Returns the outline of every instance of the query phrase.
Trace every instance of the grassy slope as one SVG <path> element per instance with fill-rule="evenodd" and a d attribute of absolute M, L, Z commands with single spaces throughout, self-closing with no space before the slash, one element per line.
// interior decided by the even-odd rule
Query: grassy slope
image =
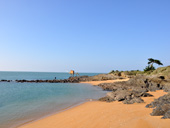
<path fill-rule="evenodd" d="M 167 67 L 162 67 L 155 69 L 157 70 L 151 71 L 146 72 L 137 70 L 127 71 L 112 71 L 108 74 L 113 74 L 121 76 L 122 74 L 127 75 L 135 75 L 139 74 L 152 75 L 160 75 L 165 76 L 170 79 L 170 66 L 165 66 Z"/>

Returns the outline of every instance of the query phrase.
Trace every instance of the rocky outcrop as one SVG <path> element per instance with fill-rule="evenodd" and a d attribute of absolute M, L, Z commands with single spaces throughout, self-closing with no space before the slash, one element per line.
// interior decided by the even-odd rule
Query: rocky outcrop
<path fill-rule="evenodd" d="M 154 108 L 152 113 L 150 114 L 153 116 L 164 116 L 162 117 L 163 119 L 170 118 L 170 93 L 168 93 L 168 94 L 158 98 L 159 99 L 156 99 L 151 103 L 145 106 L 148 108 Z"/>
<path fill-rule="evenodd" d="M 168 91 L 170 90 L 170 80 L 166 80 L 161 77 L 149 76 L 142 75 L 138 75 L 138 76 L 132 78 L 128 81 L 119 82 L 113 83 L 104 83 L 97 85 L 103 88 L 104 90 L 115 91 L 118 89 L 126 90 L 131 89 L 133 90 L 146 92 L 149 91 L 163 90 Z"/>
<path fill-rule="evenodd" d="M 113 74 L 98 74 L 100 75 L 90 76 L 80 76 L 78 77 L 80 81 L 83 81 L 81 82 L 86 81 L 98 81 L 111 80 L 119 79 L 123 79 L 123 77 L 117 76 Z"/>
<path fill-rule="evenodd" d="M 146 92 L 150 91 L 163 90 L 167 92 L 170 92 L 170 81 L 169 79 L 166 79 L 167 77 L 160 75 L 154 75 L 150 76 L 142 75 L 137 75 L 137 76 L 132 78 L 128 81 L 119 82 L 113 83 L 107 83 L 99 84 L 98 86 L 102 87 L 105 90 L 111 91 L 113 92 L 108 92 L 106 96 L 102 98 L 98 99 L 101 101 L 105 101 L 109 102 L 116 101 L 120 101 L 126 104 L 140 103 L 145 102 L 140 98 L 143 97 L 153 96 Z M 151 115 L 156 116 L 164 115 L 163 116 L 163 118 L 170 118 L 170 93 L 169 94 L 159 98 L 150 104 L 149 104 L 145 107 L 150 107 L 155 108 L 151 114 Z"/>
<path fill-rule="evenodd" d="M 152 96 L 151 94 L 144 92 L 140 92 L 132 90 L 122 90 L 118 89 L 118 90 L 107 93 L 106 97 L 104 97 L 98 100 L 103 101 L 108 101 L 106 102 L 116 101 L 121 101 L 125 104 L 141 103 L 144 102 L 143 99 L 139 98 L 142 97 L 148 97 Z"/>
<path fill-rule="evenodd" d="M 164 76 L 165 79 L 170 79 L 170 66 L 165 66 L 167 67 L 160 67 L 155 70 L 153 72 L 152 71 L 150 75 Z"/>

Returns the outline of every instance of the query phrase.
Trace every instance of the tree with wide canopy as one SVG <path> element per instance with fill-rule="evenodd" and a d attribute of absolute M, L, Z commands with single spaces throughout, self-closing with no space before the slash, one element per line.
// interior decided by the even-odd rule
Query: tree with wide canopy
<path fill-rule="evenodd" d="M 163 65 L 160 60 L 152 59 L 154 58 L 150 58 L 147 60 L 149 60 L 148 64 L 151 65 L 148 67 L 153 67 L 153 65 L 154 63 L 159 65 Z"/>

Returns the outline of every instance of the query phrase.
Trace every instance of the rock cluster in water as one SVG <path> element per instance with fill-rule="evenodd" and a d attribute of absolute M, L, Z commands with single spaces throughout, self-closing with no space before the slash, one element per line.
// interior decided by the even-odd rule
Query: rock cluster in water
<path fill-rule="evenodd" d="M 15 80 L 16 82 L 23 83 L 27 82 L 32 83 L 78 83 L 79 81 L 79 79 L 78 78 L 74 78 L 70 77 L 69 79 L 65 79 L 57 80 L 58 79 L 50 80 Z"/>
<path fill-rule="evenodd" d="M 92 76 L 82 76 L 70 77 L 67 79 L 63 79 L 57 80 L 59 79 L 47 80 L 24 80 L 26 79 L 20 80 L 15 80 L 15 82 L 24 83 L 26 82 L 31 83 L 77 83 L 85 81 L 96 81 L 111 80 L 120 78 L 124 79 L 122 77 L 116 76 L 109 74 L 98 74 L 100 75 Z M 0 82 L 13 82 L 13 80 L 0 80 Z"/>
<path fill-rule="evenodd" d="M 1 81 L 0 79 L 0 82 L 11 82 L 13 80 L 6 80 L 2 79 Z"/>
<path fill-rule="evenodd" d="M 26 83 L 78 83 L 79 82 L 79 78 L 77 77 L 71 77 L 67 79 L 56 80 L 58 79 L 48 80 L 24 80 L 26 79 L 20 80 L 0 80 L 0 82 L 13 82 L 24 83 L 28 82 Z"/>

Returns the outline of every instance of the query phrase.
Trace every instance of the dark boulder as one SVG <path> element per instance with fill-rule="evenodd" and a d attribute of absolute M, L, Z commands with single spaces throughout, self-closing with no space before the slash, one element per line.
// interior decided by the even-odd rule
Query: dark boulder
<path fill-rule="evenodd" d="M 153 116 L 163 116 L 163 118 L 170 118 L 170 93 L 169 93 L 161 97 L 159 97 L 159 98 L 154 100 L 154 101 L 147 105 L 145 106 L 148 108 L 154 108 L 152 113 L 150 114 Z"/>
<path fill-rule="evenodd" d="M 153 116 L 159 116 L 164 115 L 169 109 L 170 111 L 170 104 L 164 104 L 162 105 L 157 105 L 157 106 L 154 110 L 153 108 L 153 112 L 150 114 Z"/>
<path fill-rule="evenodd" d="M 170 119 L 170 110 L 168 110 L 164 115 L 162 118 L 163 119 Z"/>
<path fill-rule="evenodd" d="M 1 82 L 7 82 L 9 80 L 2 79 Z"/>
<path fill-rule="evenodd" d="M 129 100 L 124 100 L 123 103 L 126 104 L 141 103 L 143 103 L 145 101 L 139 97 L 135 97 Z"/>
<path fill-rule="evenodd" d="M 121 101 L 126 104 L 140 103 L 145 102 L 139 97 L 147 97 L 152 96 L 151 94 L 144 92 L 140 92 L 132 90 L 122 90 L 118 89 L 118 90 L 110 92 L 107 93 L 106 97 L 101 98 L 98 100 L 103 101 L 108 101 L 106 102 L 116 101 Z"/>

